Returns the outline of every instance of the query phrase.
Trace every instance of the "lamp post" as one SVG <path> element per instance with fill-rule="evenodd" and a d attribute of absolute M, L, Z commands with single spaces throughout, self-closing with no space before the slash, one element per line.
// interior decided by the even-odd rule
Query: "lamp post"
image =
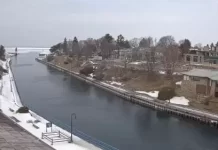
<path fill-rule="evenodd" d="M 77 114 L 73 113 L 71 115 L 71 137 L 69 143 L 72 143 L 73 141 L 72 133 L 73 135 L 72 131 L 73 133 L 73 121 L 72 123 L 73 119 L 73 115 L 75 120 L 76 119 L 76 115 Z"/>

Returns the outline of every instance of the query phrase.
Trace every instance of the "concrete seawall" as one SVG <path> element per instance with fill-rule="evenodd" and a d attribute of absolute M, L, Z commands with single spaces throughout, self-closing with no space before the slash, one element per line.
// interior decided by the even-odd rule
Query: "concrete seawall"
<path fill-rule="evenodd" d="M 196 109 L 184 106 L 177 105 L 168 103 L 169 102 L 162 101 L 154 98 L 148 95 L 143 97 L 133 92 L 125 90 L 120 90 L 115 87 L 110 86 L 92 78 L 88 77 L 66 69 L 48 62 L 41 60 L 36 58 L 36 62 L 37 61 L 51 67 L 63 72 L 67 73 L 80 80 L 105 90 L 125 99 L 133 103 L 139 104 L 139 105 L 152 108 L 161 111 L 171 114 L 177 115 L 181 117 L 187 118 L 198 121 L 202 123 L 205 123 L 211 126 L 218 128 L 218 114 L 214 114 L 209 112 Z"/>

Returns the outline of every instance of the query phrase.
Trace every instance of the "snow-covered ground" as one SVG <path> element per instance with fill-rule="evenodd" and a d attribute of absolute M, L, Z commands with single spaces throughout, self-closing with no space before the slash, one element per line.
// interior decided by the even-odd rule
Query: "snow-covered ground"
<path fill-rule="evenodd" d="M 171 99 L 170 98 L 170 103 L 174 104 L 185 105 L 189 105 L 189 100 L 184 97 L 176 97 L 178 96 L 174 97 Z M 145 94 L 155 98 L 159 97 L 158 96 L 159 91 L 145 92 L 147 91 L 135 91 L 136 93 Z M 144 98 L 147 98 L 145 95 Z M 143 97 L 143 96 L 144 95 L 140 96 Z M 169 102 L 169 100 L 166 101 Z"/>
<path fill-rule="evenodd" d="M 144 91 L 135 91 L 138 93 L 142 94 L 146 94 L 152 97 L 157 98 L 158 96 L 159 91 L 146 92 Z"/>
<path fill-rule="evenodd" d="M 174 72 L 173 75 L 182 75 L 182 74 L 178 72 Z M 159 71 L 159 74 L 166 74 L 166 72 L 164 71 Z"/>
<path fill-rule="evenodd" d="M 166 72 L 164 71 L 159 71 L 159 74 L 166 74 Z"/>
<path fill-rule="evenodd" d="M 99 82 L 104 85 L 115 89 L 123 92 L 127 92 L 125 89 L 113 86 L 113 85 L 103 82 Z"/>
<path fill-rule="evenodd" d="M 13 76 L 11 71 L 9 67 L 9 73 L 4 75 L 0 83 L 2 83 L 2 91 L 2 95 L 0 95 L 0 109 L 1 107 L 3 113 L 9 117 L 15 116 L 20 122 L 16 124 L 18 124 L 19 125 L 41 140 L 49 145 L 51 145 L 52 144 L 48 141 L 44 139 L 43 140 L 41 139 L 42 133 L 46 131 L 46 127 L 45 122 L 49 122 L 43 118 L 39 116 L 36 118 L 42 121 L 38 123 L 34 123 L 40 128 L 38 129 L 34 128 L 32 124 L 33 123 L 27 123 L 28 120 L 33 120 L 31 121 L 37 120 L 30 113 L 22 114 L 12 112 L 8 109 L 10 108 L 16 111 L 22 104 L 21 104 L 19 96 L 16 89 L 15 84 L 13 80 Z M 100 150 L 97 147 L 83 140 L 76 136 L 73 136 L 74 143 L 63 142 L 55 143 L 51 146 L 57 150 L 71 150 L 69 149 L 78 150 L 84 150 L 88 149 L 95 150 Z M 54 125 L 53 126 L 53 131 L 58 130 L 70 136 L 70 133 Z"/>
<path fill-rule="evenodd" d="M 140 62 L 132 62 L 130 63 L 129 64 L 137 65 L 142 63 Z"/>
<path fill-rule="evenodd" d="M 182 83 L 182 81 L 178 81 L 177 83 L 176 81 L 176 85 L 181 85 Z"/>
<path fill-rule="evenodd" d="M 170 103 L 184 105 L 189 105 L 189 100 L 184 97 L 172 97 L 174 98 L 170 99 Z M 169 101 L 168 100 L 168 102 L 169 102 Z"/>
<path fill-rule="evenodd" d="M 120 82 L 117 82 L 114 81 L 110 82 L 111 85 L 115 85 L 122 86 L 124 85 Z"/>

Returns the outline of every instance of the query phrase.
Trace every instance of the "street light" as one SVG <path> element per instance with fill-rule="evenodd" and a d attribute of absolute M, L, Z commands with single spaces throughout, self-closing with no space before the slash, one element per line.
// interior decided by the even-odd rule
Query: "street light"
<path fill-rule="evenodd" d="M 76 115 L 77 114 L 73 113 L 71 115 L 71 138 L 69 142 L 70 143 L 74 142 L 73 141 L 72 133 L 73 135 L 72 131 L 73 133 L 73 124 L 72 119 L 73 121 L 73 115 L 75 120 L 76 119 Z"/>

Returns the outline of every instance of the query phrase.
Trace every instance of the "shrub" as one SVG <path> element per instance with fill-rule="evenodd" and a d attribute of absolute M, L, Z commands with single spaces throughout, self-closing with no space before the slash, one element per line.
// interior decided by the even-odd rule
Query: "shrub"
<path fill-rule="evenodd" d="M 171 87 L 164 87 L 159 91 L 158 98 L 158 99 L 163 100 L 169 100 L 175 96 L 176 96 L 175 89 Z"/>
<path fill-rule="evenodd" d="M 66 61 L 64 61 L 64 64 L 68 64 L 68 62 Z"/>
<path fill-rule="evenodd" d="M 28 107 L 24 106 L 22 107 L 21 107 L 15 112 L 18 113 L 28 113 L 29 111 Z"/>
<path fill-rule="evenodd" d="M 80 70 L 80 74 L 86 75 L 87 76 L 92 73 L 94 72 L 93 66 L 92 65 L 88 65 L 86 66 L 82 69 Z"/>
<path fill-rule="evenodd" d="M 54 56 L 50 55 L 47 56 L 47 61 L 50 62 L 54 59 Z"/>
<path fill-rule="evenodd" d="M 2 61 L 6 61 L 6 60 L 5 56 L 1 56 L 0 58 Z"/>

